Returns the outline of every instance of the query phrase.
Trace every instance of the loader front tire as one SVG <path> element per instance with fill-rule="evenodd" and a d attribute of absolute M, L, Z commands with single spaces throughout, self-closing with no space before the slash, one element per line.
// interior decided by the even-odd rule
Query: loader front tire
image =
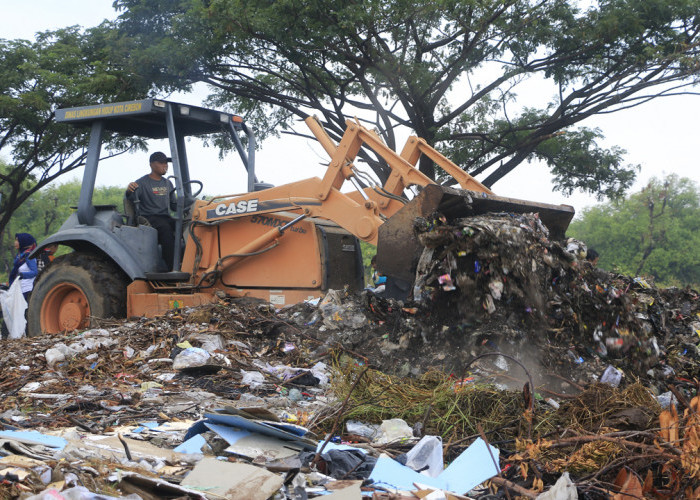
<path fill-rule="evenodd" d="M 27 326 L 28 336 L 34 336 L 44 333 L 63 333 L 92 327 L 92 318 L 124 317 L 126 313 L 126 287 L 129 281 L 124 273 L 112 263 L 99 256 L 78 252 L 74 252 L 57 258 L 37 279 L 29 301 Z"/>

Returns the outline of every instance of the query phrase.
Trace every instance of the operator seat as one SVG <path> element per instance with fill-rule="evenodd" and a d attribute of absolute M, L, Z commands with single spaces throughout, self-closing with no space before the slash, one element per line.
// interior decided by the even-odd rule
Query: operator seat
<path fill-rule="evenodd" d="M 126 224 L 135 227 L 139 225 L 150 226 L 149 221 L 145 217 L 136 215 L 136 210 L 134 202 L 127 197 L 125 195 L 123 198 L 123 206 L 124 214 L 126 218 Z"/>

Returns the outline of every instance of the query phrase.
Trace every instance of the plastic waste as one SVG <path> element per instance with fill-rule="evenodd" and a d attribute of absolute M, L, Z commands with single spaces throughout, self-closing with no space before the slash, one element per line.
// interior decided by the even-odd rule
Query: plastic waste
<path fill-rule="evenodd" d="M 54 366 L 58 363 L 64 362 L 66 360 L 66 356 L 59 350 L 54 348 L 51 348 L 46 351 L 44 355 L 48 366 L 52 368 Z"/>
<path fill-rule="evenodd" d="M 341 450 L 337 449 L 332 449 L 322 453 L 321 458 L 326 461 L 329 476 L 338 479 L 344 478 L 355 479 L 365 479 L 369 477 L 376 463 L 376 458 L 368 455 L 362 450 L 356 449 Z"/>
<path fill-rule="evenodd" d="M 624 372 L 622 372 L 611 365 L 608 365 L 601 377 L 600 380 L 601 383 L 605 383 L 610 385 L 613 387 L 618 387 L 621 381 Z"/>
<path fill-rule="evenodd" d="M 367 317 L 353 303 L 343 304 L 341 292 L 336 290 L 329 290 L 326 295 L 320 303 L 319 310 L 323 317 L 323 321 L 326 326 L 333 329 L 339 329 L 344 328 L 357 329 L 361 328 L 367 324 Z"/>
<path fill-rule="evenodd" d="M 656 397 L 657 401 L 663 410 L 664 409 L 668 409 L 673 401 L 674 397 L 672 393 L 669 391 L 659 395 Z"/>
<path fill-rule="evenodd" d="M 201 348 L 208 352 L 212 353 L 217 350 L 223 350 L 225 347 L 225 343 L 220 335 L 197 333 L 199 334 L 193 334 L 189 336 L 189 339 L 198 341 L 201 345 Z"/>
<path fill-rule="evenodd" d="M 403 419 L 390 419 L 388 420 L 384 420 L 380 426 L 380 433 L 377 439 L 377 443 L 381 444 L 385 444 L 406 439 L 413 437 L 413 431 Z"/>
<path fill-rule="evenodd" d="M 567 241 L 567 245 L 566 250 L 569 253 L 573 255 L 578 259 L 584 259 L 587 254 L 587 248 L 586 244 L 580 241 L 570 237 Z"/>
<path fill-rule="evenodd" d="M 560 408 L 560 404 L 551 398 L 545 398 L 545 402 L 555 409 L 559 409 Z"/>
<path fill-rule="evenodd" d="M 489 283 L 489 289 L 492 297 L 496 300 L 500 300 L 504 289 L 504 282 L 495 280 Z"/>
<path fill-rule="evenodd" d="M 163 388 L 163 385 L 157 382 L 153 381 L 148 381 L 146 382 L 142 382 L 140 387 L 142 391 L 146 391 L 152 389 L 156 389 Z"/>
<path fill-rule="evenodd" d="M 431 477 L 437 477 L 443 470 L 444 465 L 443 460 L 443 447 L 441 438 L 437 436 L 432 436 L 428 435 L 423 437 L 406 455 L 406 465 L 416 471 Z"/>
<path fill-rule="evenodd" d="M 26 327 L 25 311 L 27 308 L 27 303 L 22 294 L 20 280 L 16 279 L 6 292 L 5 290 L 0 291 L 0 305 L 2 309 L 3 317 L 4 321 L 9 333 L 8 339 L 18 339 L 24 336 Z"/>
<path fill-rule="evenodd" d="M 357 421 L 350 420 L 345 423 L 346 428 L 346 432 L 349 434 L 367 438 L 372 440 L 380 433 L 379 425 L 373 424 L 367 424 Z"/>
<path fill-rule="evenodd" d="M 194 347 L 189 347 L 180 352 L 175 358 L 173 362 L 173 369 L 180 369 L 193 368 L 206 365 L 210 357 L 209 353 L 203 349 Z"/>
<path fill-rule="evenodd" d="M 571 480 L 568 472 L 564 472 L 560 478 L 557 481 L 554 486 L 547 491 L 542 493 L 536 497 L 536 500 L 578 500 L 578 496 L 576 486 Z"/>
<path fill-rule="evenodd" d="M 495 359 L 494 363 L 499 369 L 504 371 L 508 371 L 510 368 L 508 361 L 502 356 L 497 356 Z"/>
<path fill-rule="evenodd" d="M 262 405 L 266 402 L 264 399 L 249 393 L 241 393 L 239 400 L 240 403 L 244 403 L 248 405 Z"/>
<path fill-rule="evenodd" d="M 241 383 L 248 386 L 252 389 L 262 386 L 265 380 L 264 376 L 262 373 L 255 371 L 249 371 L 241 370 L 241 373 L 243 376 Z"/>
<path fill-rule="evenodd" d="M 311 369 L 312 375 L 316 377 L 319 381 L 319 386 L 323 387 L 328 385 L 330 378 L 328 371 L 328 368 L 326 364 L 322 362 L 317 362 Z"/>
<path fill-rule="evenodd" d="M 295 402 L 301 401 L 303 398 L 303 396 L 300 390 L 295 388 L 293 388 L 289 391 L 288 398 L 289 400 Z"/>
<path fill-rule="evenodd" d="M 76 354 L 75 350 L 63 343 L 57 343 L 51 348 L 46 351 L 44 355 L 48 366 L 52 367 L 56 364 L 67 360 L 72 358 Z"/>

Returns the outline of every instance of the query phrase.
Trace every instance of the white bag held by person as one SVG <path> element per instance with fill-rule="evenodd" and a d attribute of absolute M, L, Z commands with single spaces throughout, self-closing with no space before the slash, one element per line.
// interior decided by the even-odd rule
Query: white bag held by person
<path fill-rule="evenodd" d="M 25 310 L 27 309 L 27 303 L 22 293 L 21 289 L 20 280 L 16 279 L 7 291 L 0 291 L 0 304 L 2 308 L 3 318 L 9 333 L 9 339 L 18 339 L 24 336 L 26 328 Z"/>

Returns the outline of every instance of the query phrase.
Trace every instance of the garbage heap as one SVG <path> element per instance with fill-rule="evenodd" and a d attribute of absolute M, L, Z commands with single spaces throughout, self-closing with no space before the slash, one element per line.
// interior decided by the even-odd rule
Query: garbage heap
<path fill-rule="evenodd" d="M 424 249 L 419 261 L 413 302 L 387 301 L 368 292 L 358 296 L 333 291 L 326 296 L 317 310 L 304 304 L 280 313 L 330 345 L 334 343 L 359 353 L 387 373 L 416 376 L 435 369 L 464 378 L 471 369 L 490 367 L 511 377 L 511 386 L 522 386 L 524 372 L 517 364 L 523 366 L 536 383 L 556 392 L 570 393 L 578 391 L 562 378 L 581 384 L 597 381 L 610 364 L 632 379 L 639 379 L 657 391 L 665 392 L 664 381 L 679 379 L 691 382 L 698 372 L 698 333 L 700 329 L 700 303 L 697 292 L 689 289 L 657 289 L 649 279 L 628 277 L 600 270 L 585 260 L 586 246 L 579 241 L 558 242 L 550 239 L 547 230 L 535 214 L 490 214 L 447 222 L 442 215 L 416 221 L 416 230 Z M 495 351 L 506 356 L 492 357 L 468 366 L 474 357 Z M 499 382 L 509 383 L 507 376 Z"/>
<path fill-rule="evenodd" d="M 661 379 L 678 375 L 692 378 L 697 372 L 697 337 L 700 303 L 696 292 L 689 290 L 657 290 L 648 280 L 612 274 L 597 268 L 585 260 L 586 245 L 575 240 L 564 242 L 551 241 L 546 228 L 535 214 L 490 214 L 449 222 L 440 216 L 416 222 L 416 230 L 425 248 L 418 265 L 417 296 L 428 301 L 431 314 L 440 318 L 445 335 L 476 335 L 493 350 L 514 354 L 528 362 L 549 368 L 562 365 L 563 357 L 573 369 L 592 360 L 610 363 L 641 378 Z M 483 335 L 484 328 L 491 333 Z"/>

